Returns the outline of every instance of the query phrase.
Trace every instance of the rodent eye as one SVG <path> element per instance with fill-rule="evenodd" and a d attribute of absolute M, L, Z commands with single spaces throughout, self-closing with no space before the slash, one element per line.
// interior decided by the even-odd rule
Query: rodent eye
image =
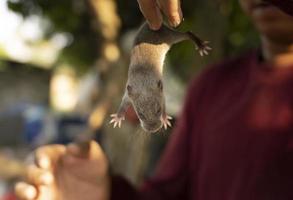
<path fill-rule="evenodd" d="M 132 87 L 129 85 L 127 85 L 127 88 L 128 94 L 132 94 Z"/>
<path fill-rule="evenodd" d="M 157 83 L 158 88 L 161 90 L 163 90 L 163 85 L 161 80 L 160 79 Z"/>
<path fill-rule="evenodd" d="M 156 113 L 156 114 L 160 114 L 161 112 L 161 108 L 158 108 L 157 112 Z"/>
<path fill-rule="evenodd" d="M 146 120 L 145 116 L 141 113 L 139 111 L 138 114 L 139 118 L 143 119 L 141 120 Z"/>

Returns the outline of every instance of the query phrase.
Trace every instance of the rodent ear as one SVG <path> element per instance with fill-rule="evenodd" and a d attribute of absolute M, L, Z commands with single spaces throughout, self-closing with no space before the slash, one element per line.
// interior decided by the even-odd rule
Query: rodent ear
<path fill-rule="evenodd" d="M 132 87 L 129 85 L 127 85 L 127 91 L 130 96 L 132 93 Z"/>
<path fill-rule="evenodd" d="M 160 79 L 157 83 L 158 88 L 161 90 L 163 90 L 163 84 L 161 80 Z"/>

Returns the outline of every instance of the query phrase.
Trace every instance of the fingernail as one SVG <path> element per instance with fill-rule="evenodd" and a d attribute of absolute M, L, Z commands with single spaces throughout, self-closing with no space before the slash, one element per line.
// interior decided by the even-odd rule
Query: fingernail
<path fill-rule="evenodd" d="M 181 9 L 180 9 L 176 12 L 174 12 L 171 16 L 170 14 L 169 21 L 171 26 L 175 27 L 180 26 L 178 25 L 182 22 L 183 18 L 183 14 Z"/>
<path fill-rule="evenodd" d="M 157 16 L 156 20 L 152 23 L 148 23 L 150 24 L 150 28 L 153 30 L 159 30 L 161 27 L 163 20 L 163 19 L 160 9 L 157 7 L 155 8 Z"/>
<path fill-rule="evenodd" d="M 182 22 L 183 21 L 184 21 L 183 13 L 181 9 L 179 9 L 179 16 Z"/>
<path fill-rule="evenodd" d="M 170 25 L 173 27 L 175 27 L 179 26 L 180 22 L 181 24 L 181 19 L 178 15 L 175 19 L 174 17 L 172 21 L 170 21 Z"/>

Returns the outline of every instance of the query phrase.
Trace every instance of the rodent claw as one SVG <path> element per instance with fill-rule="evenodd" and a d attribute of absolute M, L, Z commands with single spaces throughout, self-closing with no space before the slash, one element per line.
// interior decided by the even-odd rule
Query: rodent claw
<path fill-rule="evenodd" d="M 162 124 L 164 125 L 164 129 L 167 130 L 167 124 L 166 123 Z"/>
<path fill-rule="evenodd" d="M 213 49 L 209 46 L 205 46 L 207 47 L 204 49 L 208 50 L 212 50 Z"/>
<path fill-rule="evenodd" d="M 171 127 L 171 125 L 170 121 L 166 121 L 166 124 Z"/>
<path fill-rule="evenodd" d="M 108 123 L 110 124 L 116 121 L 114 120 L 116 119 L 110 119 L 112 120 Z"/>

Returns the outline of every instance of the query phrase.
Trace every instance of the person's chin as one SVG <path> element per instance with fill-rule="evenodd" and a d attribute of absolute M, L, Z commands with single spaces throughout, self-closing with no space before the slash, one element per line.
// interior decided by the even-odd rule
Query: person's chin
<path fill-rule="evenodd" d="M 288 18 L 281 15 L 275 14 L 265 14 L 266 16 L 259 17 L 259 18 L 255 17 L 254 20 L 254 24 L 257 30 L 263 38 L 264 37 L 268 38 L 271 40 L 275 40 L 273 41 L 285 43 L 292 42 L 293 38 L 293 17 Z M 270 17 L 267 16 L 271 15 L 270 16 Z"/>
<path fill-rule="evenodd" d="M 289 30 L 287 25 L 287 27 L 281 26 L 281 27 L 276 24 L 277 25 L 263 26 L 257 27 L 257 29 L 261 36 L 262 37 L 274 42 L 287 44 L 288 43 L 293 43 L 293 27 L 290 29 Z"/>

